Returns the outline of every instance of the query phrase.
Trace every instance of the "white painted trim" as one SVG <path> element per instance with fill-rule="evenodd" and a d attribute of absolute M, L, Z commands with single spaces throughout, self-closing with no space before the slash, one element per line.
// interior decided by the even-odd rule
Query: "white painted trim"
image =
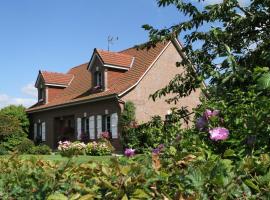
<path fill-rule="evenodd" d="M 68 87 L 70 85 L 75 77 L 73 74 L 72 78 L 68 84 Z"/>
<path fill-rule="evenodd" d="M 30 113 L 34 113 L 43 111 L 52 110 L 54 109 L 67 107 L 77 105 L 88 103 L 95 102 L 103 100 L 111 99 L 112 98 L 117 97 L 117 95 L 115 94 L 107 96 L 103 97 L 98 98 L 100 97 L 98 97 L 93 99 L 81 101 L 75 102 L 67 103 L 63 105 L 59 105 L 53 106 L 46 108 L 41 108 L 37 110 L 31 111 L 25 111 L 30 114 Z"/>
<path fill-rule="evenodd" d="M 171 41 L 168 42 L 168 43 L 156 58 L 151 64 L 148 68 L 136 83 L 127 89 L 123 92 L 118 95 L 120 97 L 132 89 L 139 84 L 139 83 L 144 77 L 156 62 L 167 48 L 171 43 Z"/>
<path fill-rule="evenodd" d="M 46 83 L 45 86 L 50 86 L 63 87 L 65 88 L 69 86 L 67 85 L 58 84 Z"/>
<path fill-rule="evenodd" d="M 135 60 L 135 56 L 134 58 L 133 56 L 132 61 L 130 65 L 130 69 L 132 67 Z"/>
<path fill-rule="evenodd" d="M 49 96 L 48 87 L 45 87 L 45 96 L 46 94 L 45 99 L 46 99 L 45 103 L 46 105 L 49 101 L 47 100 L 49 100 Z"/>
<path fill-rule="evenodd" d="M 127 70 L 128 72 L 129 68 L 122 67 L 114 65 L 107 64 L 103 64 L 104 67 L 112 68 L 119 69 Z"/>
<path fill-rule="evenodd" d="M 102 64 L 103 66 L 104 64 L 104 63 L 95 49 L 94 50 L 94 51 L 91 58 L 88 66 L 87 69 L 90 71 L 92 67 L 94 61 L 97 56 L 98 58 Z"/>

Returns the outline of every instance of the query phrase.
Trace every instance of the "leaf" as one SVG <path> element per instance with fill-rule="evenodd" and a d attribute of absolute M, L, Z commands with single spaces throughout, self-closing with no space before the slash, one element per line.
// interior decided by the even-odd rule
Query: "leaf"
<path fill-rule="evenodd" d="M 140 189 L 135 189 L 137 190 L 133 193 L 132 198 L 139 199 L 149 199 L 150 197 L 144 190 Z"/>
<path fill-rule="evenodd" d="M 122 197 L 122 200 L 128 200 L 128 198 L 126 194 Z"/>
<path fill-rule="evenodd" d="M 93 200 L 94 198 L 94 196 L 90 194 L 88 194 L 83 196 L 78 200 Z"/>
<path fill-rule="evenodd" d="M 60 193 L 55 193 L 51 195 L 46 199 L 49 200 L 68 200 L 68 198 L 64 195 Z"/>
<path fill-rule="evenodd" d="M 257 85 L 259 89 L 264 89 L 262 90 L 266 89 L 269 89 L 270 87 L 270 73 L 266 73 L 262 75 L 257 81 Z"/>
<path fill-rule="evenodd" d="M 235 154 L 234 150 L 230 149 L 227 149 L 224 153 L 224 157 L 231 157 L 235 155 Z"/>
<path fill-rule="evenodd" d="M 258 186 L 253 183 L 250 179 L 246 180 L 245 179 L 244 183 L 251 188 L 259 192 L 260 190 Z"/>

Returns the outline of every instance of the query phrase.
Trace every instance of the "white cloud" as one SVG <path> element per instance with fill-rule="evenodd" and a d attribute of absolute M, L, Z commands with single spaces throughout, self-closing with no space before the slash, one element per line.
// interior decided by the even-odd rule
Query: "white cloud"
<path fill-rule="evenodd" d="M 21 89 L 22 93 L 28 95 L 32 97 L 35 97 L 36 99 L 37 95 L 37 90 L 34 85 L 34 83 L 30 83 L 28 84 Z"/>
<path fill-rule="evenodd" d="M 23 98 L 11 97 L 5 94 L 0 94 L 0 108 L 2 108 L 9 105 L 22 105 L 26 107 L 28 107 L 34 104 L 37 100 L 34 98 Z"/>
<path fill-rule="evenodd" d="M 34 86 L 34 83 L 30 83 L 21 88 L 22 95 L 23 94 L 28 96 L 30 96 L 25 98 L 21 97 L 16 97 L 10 96 L 6 94 L 0 94 L 0 108 L 2 108 L 9 105 L 22 105 L 26 107 L 28 107 L 36 103 L 37 101 L 37 90 Z"/>
<path fill-rule="evenodd" d="M 204 3 L 207 4 L 216 4 L 221 3 L 225 0 L 205 0 Z M 239 0 L 239 4 L 242 6 L 247 6 L 250 2 L 250 0 Z"/>

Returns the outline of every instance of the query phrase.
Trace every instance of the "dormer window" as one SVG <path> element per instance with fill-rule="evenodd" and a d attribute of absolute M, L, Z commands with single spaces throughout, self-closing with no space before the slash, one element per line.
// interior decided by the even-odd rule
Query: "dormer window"
<path fill-rule="evenodd" d="M 44 88 L 39 88 L 38 91 L 38 100 L 39 102 L 44 101 L 45 95 L 45 94 L 44 90 L 45 92 Z"/>
<path fill-rule="evenodd" d="M 99 72 L 95 72 L 95 86 L 103 87 L 101 86 L 103 86 L 102 73 L 98 71 Z"/>

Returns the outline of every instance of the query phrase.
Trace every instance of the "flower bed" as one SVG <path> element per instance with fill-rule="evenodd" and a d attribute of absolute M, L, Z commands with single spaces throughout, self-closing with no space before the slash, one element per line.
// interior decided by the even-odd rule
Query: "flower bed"
<path fill-rule="evenodd" d="M 79 155 L 83 155 L 85 154 L 91 156 L 96 156 L 111 155 L 114 150 L 112 146 L 108 140 L 104 140 L 104 139 L 98 142 L 89 142 L 88 144 L 84 144 L 86 143 L 75 141 L 77 142 L 63 141 L 65 142 L 60 141 L 59 144 L 58 149 L 61 155 L 67 157 L 75 156 Z"/>

